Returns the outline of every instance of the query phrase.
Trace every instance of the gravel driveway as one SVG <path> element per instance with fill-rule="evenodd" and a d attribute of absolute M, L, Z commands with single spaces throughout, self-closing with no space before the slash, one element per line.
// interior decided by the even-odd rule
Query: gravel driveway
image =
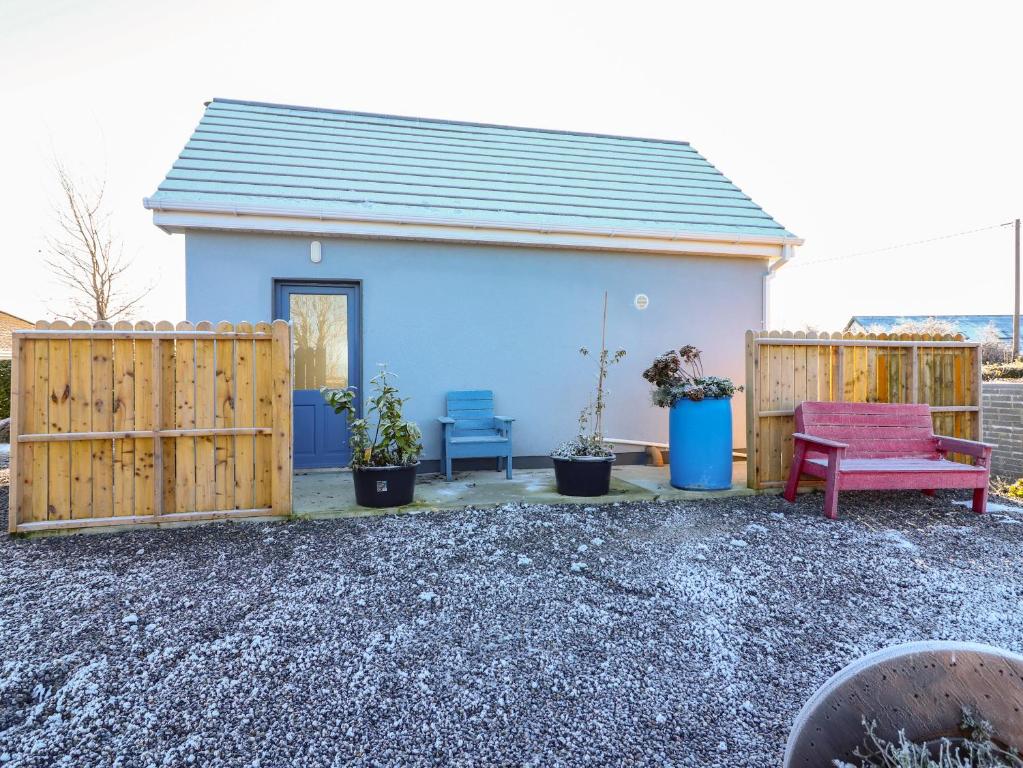
<path fill-rule="evenodd" d="M 819 493 L 790 506 L 776 497 L 582 508 L 533 506 L 333 521 L 203 526 L 179 530 L 0 541 L 0 766 L 91 766 L 588 765 L 778 766 L 791 719 L 807 696 L 843 663 L 888 644 L 924 638 L 977 640 L 1023 651 L 1023 510 L 977 517 L 943 496 L 930 500 L 918 494 L 847 495 L 839 523 L 821 519 Z"/>

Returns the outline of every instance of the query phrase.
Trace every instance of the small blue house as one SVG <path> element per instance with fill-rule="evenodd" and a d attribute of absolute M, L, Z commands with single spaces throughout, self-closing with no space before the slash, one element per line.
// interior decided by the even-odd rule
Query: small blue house
<path fill-rule="evenodd" d="M 936 320 L 947 324 L 970 341 L 980 341 L 997 340 L 1004 343 L 1010 343 L 1012 338 L 1013 315 L 903 315 L 899 316 L 859 315 L 851 317 L 845 327 L 846 331 L 863 333 L 874 332 L 891 332 L 893 328 L 907 323 L 921 324 L 931 320 Z"/>
<path fill-rule="evenodd" d="M 690 343 L 702 348 L 707 371 L 741 380 L 744 376 L 743 332 L 765 324 L 768 278 L 800 242 L 687 143 L 214 99 L 157 192 L 143 201 L 160 229 L 184 235 L 188 320 L 292 320 L 295 339 L 295 466 L 339 466 L 348 460 L 344 425 L 320 402 L 318 387 L 356 385 L 364 392 L 379 363 L 388 363 L 425 434 L 424 469 L 437 469 L 446 391 L 493 390 L 498 412 L 515 418 L 516 467 L 543 463 L 551 447 L 571 436 L 595 383 L 593 360 L 580 358 L 578 348 L 599 345 L 602 293 L 609 292 L 608 346 L 627 348 L 629 357 L 611 373 L 607 434 L 621 438 L 666 441 L 667 414 L 653 407 L 641 372 L 658 353 Z M 738 397 L 734 407 L 737 445 L 744 443 L 744 407 Z"/>

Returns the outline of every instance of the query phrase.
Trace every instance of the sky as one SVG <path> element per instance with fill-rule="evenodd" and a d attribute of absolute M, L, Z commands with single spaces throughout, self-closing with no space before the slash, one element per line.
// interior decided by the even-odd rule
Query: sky
<path fill-rule="evenodd" d="M 67 298 L 45 265 L 46 240 L 54 221 L 56 159 L 84 180 L 104 179 L 113 225 L 134 265 L 126 277 L 128 290 L 156 283 L 137 318 L 178 320 L 184 316 L 184 238 L 155 229 L 141 199 L 153 192 L 199 121 L 205 100 L 222 97 L 516 125 L 688 140 L 775 218 L 806 241 L 773 281 L 771 327 L 838 329 L 854 314 L 1011 313 L 1013 230 L 999 225 L 1023 215 L 1019 32 L 1023 22 L 1023 3 L 628 2 L 396 2 L 132 1 L 0 0 L 0 138 L 5 149 L 0 194 L 0 220 L 6 240 L 0 252 L 0 309 L 31 319 L 51 316 Z"/>

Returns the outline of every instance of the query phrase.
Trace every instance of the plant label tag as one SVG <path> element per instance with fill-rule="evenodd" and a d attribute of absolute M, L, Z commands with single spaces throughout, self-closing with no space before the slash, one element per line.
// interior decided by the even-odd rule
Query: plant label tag
<path fill-rule="evenodd" d="M 376 490 L 378 493 L 387 492 L 388 488 L 388 481 L 384 480 L 378 480 L 376 483 Z"/>

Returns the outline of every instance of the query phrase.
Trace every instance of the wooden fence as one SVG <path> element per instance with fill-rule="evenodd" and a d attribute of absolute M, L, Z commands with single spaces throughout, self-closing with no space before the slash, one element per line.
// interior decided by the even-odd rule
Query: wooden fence
<path fill-rule="evenodd" d="M 793 457 L 794 407 L 805 400 L 864 402 L 929 403 L 936 433 L 971 439 L 981 439 L 981 368 L 979 343 L 965 342 L 961 335 L 951 336 L 746 331 L 747 472 L 748 486 L 757 489 L 783 486 Z"/>
<path fill-rule="evenodd" d="M 255 324 L 168 323 L 44 323 L 13 334 L 10 533 L 50 530 L 290 514 L 292 478 L 292 397 L 290 325 L 281 320 Z"/>

